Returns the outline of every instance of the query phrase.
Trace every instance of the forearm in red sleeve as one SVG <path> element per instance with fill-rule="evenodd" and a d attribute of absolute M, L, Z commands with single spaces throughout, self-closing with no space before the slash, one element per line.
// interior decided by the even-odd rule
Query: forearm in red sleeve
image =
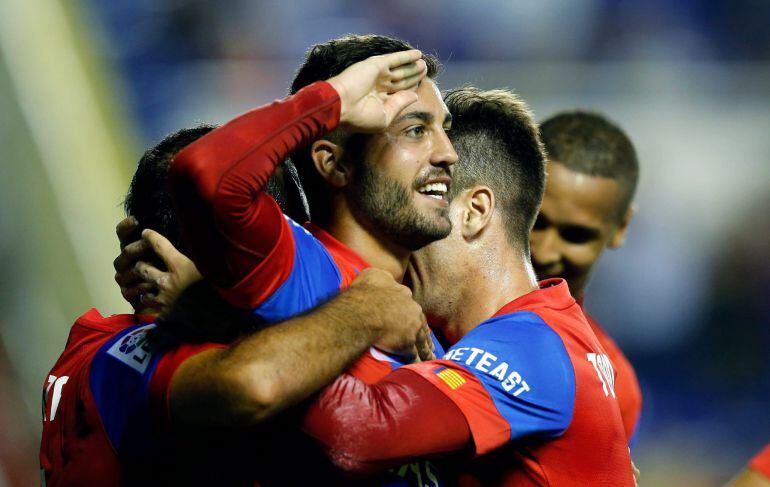
<path fill-rule="evenodd" d="M 343 375 L 324 390 L 305 416 L 303 425 L 304 431 L 319 442 L 330 459 L 337 467 L 349 472 L 368 473 L 379 471 L 408 462 L 415 458 L 436 457 L 460 451 L 471 444 L 470 431 L 464 416 L 458 407 L 438 389 L 417 374 L 405 369 L 399 369 L 377 384 L 369 385 L 349 375 Z"/>
<path fill-rule="evenodd" d="M 263 190 L 273 171 L 292 151 L 334 129 L 339 122 L 340 100 L 336 91 L 327 82 L 316 82 L 291 96 L 245 113 L 189 145 L 176 156 L 170 171 L 170 182 L 177 209 L 180 225 L 191 256 L 204 276 L 221 289 L 233 286 L 247 276 L 273 251 L 285 227 L 283 217 L 277 205 Z"/>

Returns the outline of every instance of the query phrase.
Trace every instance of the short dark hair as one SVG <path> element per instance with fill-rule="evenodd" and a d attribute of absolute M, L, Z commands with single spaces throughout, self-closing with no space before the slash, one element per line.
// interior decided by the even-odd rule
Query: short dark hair
<path fill-rule="evenodd" d="M 291 85 L 290 93 L 293 94 L 314 82 L 328 79 L 339 74 L 350 66 L 373 56 L 413 49 L 414 47 L 402 40 L 380 35 L 355 35 L 351 34 L 312 46 L 308 51 L 304 61 L 298 70 Z M 311 162 L 309 147 L 297 149 L 291 158 L 295 161 L 309 204 L 313 218 L 322 220 L 328 217 L 328 194 L 324 183 Z M 435 56 L 423 54 L 422 58 L 427 66 L 427 77 L 435 78 L 440 70 L 440 64 Z M 340 133 L 333 133 L 328 138 L 338 143 L 345 143 L 349 146 L 353 146 L 358 150 L 362 150 L 363 145 L 362 136 L 354 136 L 349 141 L 342 138 Z"/>
<path fill-rule="evenodd" d="M 195 127 L 182 129 L 167 136 L 156 145 L 145 152 L 139 161 L 124 202 L 124 209 L 127 215 L 132 215 L 138 220 L 140 229 L 148 228 L 157 231 L 165 237 L 176 247 L 183 251 L 184 247 L 181 236 L 176 211 L 168 187 L 168 178 L 169 168 L 176 154 L 188 145 L 216 128 L 214 125 L 202 124 Z"/>
<path fill-rule="evenodd" d="M 584 174 L 614 179 L 619 183 L 623 192 L 623 197 L 618 206 L 618 216 L 625 214 L 634 196 L 639 176 L 639 165 L 635 149 L 630 139 L 622 129 L 602 114 L 581 110 L 559 112 L 541 123 L 540 132 L 549 160 L 563 165 L 571 170 Z"/>
<path fill-rule="evenodd" d="M 156 145 L 146 151 L 139 161 L 124 202 L 124 209 L 127 215 L 133 215 L 139 223 L 139 229 L 151 228 L 164 236 L 183 253 L 186 247 L 181 237 L 176 211 L 168 187 L 168 176 L 169 168 L 175 156 L 188 145 L 217 128 L 215 125 L 203 124 L 194 127 L 181 129 L 167 136 Z M 278 203 L 282 210 L 293 219 L 303 222 L 307 219 L 307 209 L 303 191 L 296 170 L 289 160 L 282 164 L 280 177 L 271 177 L 265 189 Z"/>
<path fill-rule="evenodd" d="M 453 128 L 448 133 L 459 157 L 455 170 L 451 193 L 456 195 L 476 184 L 487 186 L 493 191 L 504 222 L 509 242 L 515 247 L 529 252 L 529 235 L 539 210 L 543 195 L 545 182 L 545 155 L 538 134 L 538 129 L 527 106 L 518 96 L 507 90 L 491 90 L 485 91 L 472 87 L 463 87 L 446 92 L 444 99 L 453 118 Z"/>

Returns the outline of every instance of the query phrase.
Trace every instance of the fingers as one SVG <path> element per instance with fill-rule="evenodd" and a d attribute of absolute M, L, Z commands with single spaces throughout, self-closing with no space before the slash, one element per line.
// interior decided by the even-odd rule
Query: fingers
<path fill-rule="evenodd" d="M 433 344 L 429 328 L 425 324 L 418 333 L 416 341 L 416 346 L 418 355 L 421 361 L 433 360 L 435 357 L 433 350 Z"/>
<path fill-rule="evenodd" d="M 165 263 L 169 270 L 173 270 L 175 260 L 181 253 L 173 246 L 169 240 L 159 233 L 150 229 L 145 229 L 142 233 L 142 239 L 147 242 L 148 242 L 155 254 Z"/>
<path fill-rule="evenodd" d="M 427 71 L 427 65 L 424 60 L 420 59 L 417 62 L 411 63 L 389 70 L 389 74 L 392 81 L 397 81 L 419 75 L 424 75 Z"/>
<path fill-rule="evenodd" d="M 420 82 L 425 76 L 427 74 L 427 70 L 423 70 L 411 76 L 401 79 L 394 79 L 390 81 L 388 90 L 392 93 L 397 92 L 403 90 L 411 90 L 416 88 Z"/>
<path fill-rule="evenodd" d="M 145 293 L 140 296 L 140 302 L 143 307 L 155 309 L 161 311 L 167 306 L 167 300 L 162 292 L 157 293 L 149 292 L 150 293 Z"/>
<path fill-rule="evenodd" d="M 388 97 L 388 99 L 384 101 L 383 106 L 385 113 L 388 126 L 398 114 L 407 107 L 418 100 L 418 95 L 413 91 L 406 90 L 408 91 L 399 91 Z"/>
<path fill-rule="evenodd" d="M 125 287 L 121 286 L 121 293 L 124 299 L 132 305 L 136 307 L 137 304 L 141 302 L 141 297 L 146 294 L 153 294 L 157 292 L 157 288 L 154 284 L 142 282 L 134 285 Z"/>
<path fill-rule="evenodd" d="M 138 261 L 135 266 L 135 272 L 146 282 L 159 286 L 163 285 L 163 281 L 169 274 L 160 270 L 148 263 L 143 261 Z"/>
<path fill-rule="evenodd" d="M 392 69 L 406 64 L 413 63 L 421 59 L 422 55 L 421 51 L 413 48 L 412 50 L 402 51 L 386 54 L 381 56 L 381 60 L 388 69 Z"/>
<path fill-rule="evenodd" d="M 139 227 L 136 218 L 132 216 L 128 216 L 116 225 L 116 233 L 120 242 L 121 249 L 131 242 L 139 240 L 140 236 L 137 231 Z"/>
<path fill-rule="evenodd" d="M 145 259 L 152 256 L 152 249 L 148 242 L 142 240 L 138 240 L 124 246 L 122 251 L 114 261 L 113 266 L 117 272 L 122 272 L 131 269 L 137 261 Z"/>

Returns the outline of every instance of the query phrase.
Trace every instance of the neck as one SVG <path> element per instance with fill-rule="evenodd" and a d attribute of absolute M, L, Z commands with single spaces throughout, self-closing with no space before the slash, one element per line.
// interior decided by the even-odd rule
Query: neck
<path fill-rule="evenodd" d="M 490 318 L 505 305 L 521 296 L 538 289 L 537 280 L 528 255 L 510 248 L 506 243 L 498 246 L 489 246 L 483 250 L 491 249 L 491 252 L 481 252 L 470 260 L 478 264 L 467 267 L 467 274 L 458 279 L 459 285 L 455 309 L 449 314 L 443 330 L 444 337 L 453 345 L 470 331 L 484 321 Z M 500 263 L 509 263 L 501 267 Z"/>
<path fill-rule="evenodd" d="M 411 251 L 396 245 L 388 239 L 373 233 L 358 221 L 343 203 L 343 208 L 336 208 L 333 214 L 339 216 L 330 218 L 329 223 L 323 224 L 323 229 L 358 254 L 373 267 L 390 272 L 398 283 L 402 281 Z"/>

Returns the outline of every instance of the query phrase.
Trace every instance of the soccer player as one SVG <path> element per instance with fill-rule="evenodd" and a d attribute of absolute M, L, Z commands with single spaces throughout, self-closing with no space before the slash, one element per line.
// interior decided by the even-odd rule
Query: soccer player
<path fill-rule="evenodd" d="M 311 48 L 292 85 L 293 96 L 239 116 L 181 151 L 171 166 L 170 180 L 190 258 L 227 301 L 237 307 L 249 310 L 267 324 L 306 311 L 347 286 L 358 271 L 370 266 L 386 270 L 400 282 L 412 251 L 449 234 L 450 225 L 447 213 L 451 169 L 457 157 L 445 131 L 451 126 L 451 118 L 432 78 L 438 70 L 436 60 L 395 39 L 375 35 L 342 37 Z M 292 153 L 312 210 L 313 223 L 303 227 L 284 215 L 263 188 L 276 166 Z M 399 361 L 375 351 L 354 366 L 372 382 L 390 371 Z M 357 79 L 375 76 L 375 86 L 364 91 Z M 341 78 L 337 74 L 349 68 L 352 75 Z M 356 63 L 374 55 L 367 63 Z"/>
<path fill-rule="evenodd" d="M 414 344 L 416 334 L 424 326 L 424 316 L 408 290 L 383 271 L 369 268 L 351 279 L 350 289 L 306 315 L 256 333 L 242 333 L 240 341 L 230 347 L 213 343 L 162 344 L 155 340 L 163 337 L 152 316 L 137 314 L 102 317 L 95 309 L 85 313 L 73 326 L 66 347 L 44 384 L 43 406 L 44 422 L 40 457 L 47 485 L 115 485 L 124 481 L 130 483 L 241 481 L 240 470 L 174 470 L 179 451 L 194 455 L 194 448 L 210 453 L 235 451 L 207 426 L 251 426 L 264 421 L 282 409 L 305 398 L 335 376 L 374 343 L 395 351 Z M 162 216 L 155 223 L 165 235 L 175 235 L 174 212 L 164 212 L 156 190 L 164 184 L 158 178 L 178 149 L 207 132 L 207 128 L 196 131 L 183 131 L 160 143 L 161 150 L 150 150 L 141 161 L 127 201 L 127 211 L 149 222 L 148 212 Z M 358 96 L 377 95 L 376 81 L 388 82 L 388 89 L 401 89 L 400 80 L 412 77 L 405 89 L 420 81 L 412 73 L 422 73 L 422 69 L 382 73 L 389 67 L 387 60 L 370 60 L 341 73 L 335 80 L 349 91 L 341 96 L 351 118 L 361 114 L 354 106 Z M 220 306 L 216 315 L 221 322 L 236 321 L 242 332 L 253 328 L 253 318 L 226 312 L 229 307 Z M 188 375 L 175 373 L 180 365 L 189 366 L 190 362 L 203 366 Z M 176 435 L 180 428 L 188 432 L 184 438 L 196 441 L 186 450 Z M 156 233 L 146 230 L 144 236 L 157 245 Z M 198 454 L 201 466 L 214 459 Z M 415 97 L 411 93 L 399 98 L 406 104 Z M 168 400 L 174 407 L 168 410 Z"/>
<path fill-rule="evenodd" d="M 544 188 L 544 156 L 536 128 L 525 105 L 510 92 L 459 89 L 445 97 L 455 124 L 450 136 L 460 156 L 453 186 L 449 214 L 453 226 L 449 236 L 415 253 L 409 275 L 415 298 L 421 303 L 432 325 L 451 346 L 443 359 L 401 367 L 374 385 L 345 374 L 324 390 L 305 418 L 305 430 L 325 447 L 331 459 L 342 468 L 363 473 L 417 458 L 453 455 L 455 459 L 473 455 L 474 461 L 458 470 L 460 485 L 494 485 L 623 486 L 634 485 L 629 453 L 614 390 L 614 372 L 608 358 L 562 279 L 552 279 L 537 283 L 529 256 L 529 233 L 536 216 Z"/>
<path fill-rule="evenodd" d="M 568 282 L 570 290 L 582 308 L 585 287 L 594 266 L 605 248 L 617 248 L 624 244 L 629 223 L 634 213 L 632 202 L 637 183 L 639 171 L 637 157 L 631 141 L 620 128 L 599 114 L 581 111 L 558 113 L 544 121 L 539 128 L 549 161 L 547 168 L 548 176 L 542 205 L 531 235 L 532 261 L 539 279 L 562 277 Z M 633 367 L 617 345 L 595 320 L 586 314 L 593 330 L 608 355 L 617 374 L 616 393 L 629 443 L 633 445 L 642 407 L 642 394 Z"/>
<path fill-rule="evenodd" d="M 755 456 L 749 463 L 746 469 L 741 472 L 729 485 L 729 487 L 770 487 L 770 445 L 767 445 L 764 449 Z"/>

